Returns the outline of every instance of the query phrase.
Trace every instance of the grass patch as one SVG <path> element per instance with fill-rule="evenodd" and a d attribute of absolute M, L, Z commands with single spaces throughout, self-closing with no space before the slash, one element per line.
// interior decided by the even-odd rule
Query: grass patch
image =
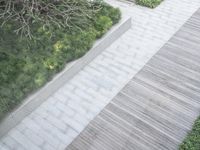
<path fill-rule="evenodd" d="M 136 0 L 136 4 L 143 6 L 149 7 L 150 8 L 154 8 L 158 6 L 163 0 Z"/>
<path fill-rule="evenodd" d="M 179 150 L 200 150 L 200 116 L 196 121 L 191 132 L 189 133 L 181 145 L 180 144 Z"/>
<path fill-rule="evenodd" d="M 96 39 L 101 37 L 104 34 L 115 24 L 119 21 L 121 15 L 119 10 L 112 7 L 107 4 L 103 3 L 100 11 L 96 12 L 93 17 L 86 22 L 88 25 L 84 28 L 79 30 L 72 27 L 70 30 L 65 28 L 59 28 L 52 25 L 51 27 L 47 29 L 42 27 L 42 25 L 38 24 L 33 26 L 33 33 L 34 39 L 28 41 L 26 37 L 21 37 L 12 32 L 14 28 L 15 30 L 16 24 L 12 23 L 8 24 L 0 29 L 0 89 L 0 119 L 6 116 L 5 115 L 22 102 L 23 99 L 36 90 L 41 87 L 50 80 L 51 80 L 53 76 L 64 68 L 65 64 L 82 56 L 91 48 Z"/>

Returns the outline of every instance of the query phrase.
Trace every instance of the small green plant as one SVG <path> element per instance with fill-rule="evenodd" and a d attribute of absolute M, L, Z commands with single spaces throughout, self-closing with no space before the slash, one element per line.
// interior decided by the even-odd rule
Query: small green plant
<path fill-rule="evenodd" d="M 181 145 L 180 144 L 179 150 L 200 150 L 200 116 L 196 121 L 191 132 L 190 132 Z"/>
<path fill-rule="evenodd" d="M 97 30 L 97 36 L 99 37 L 105 33 L 106 33 L 108 29 L 112 26 L 113 22 L 112 21 L 109 17 L 105 16 L 100 16 L 97 20 L 95 24 L 95 26 Z"/>
<path fill-rule="evenodd" d="M 136 4 L 144 6 L 151 8 L 154 8 L 158 6 L 163 0 L 136 0 Z"/>

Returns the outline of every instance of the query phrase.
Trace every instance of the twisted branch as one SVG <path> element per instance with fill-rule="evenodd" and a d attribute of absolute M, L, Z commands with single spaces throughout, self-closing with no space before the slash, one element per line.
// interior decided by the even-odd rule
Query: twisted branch
<path fill-rule="evenodd" d="M 87 19 L 90 19 L 94 13 L 100 9 L 100 3 L 97 4 L 97 3 L 91 0 L 92 1 L 84 0 L 0 0 L 0 19 L 2 23 L 2 27 L 4 25 L 8 22 L 13 21 L 17 23 L 19 27 L 14 31 L 18 34 L 24 35 L 31 38 L 32 36 L 31 25 L 37 22 L 38 22 L 42 23 L 44 27 L 47 27 L 53 24 L 61 28 L 62 27 L 66 27 L 70 28 L 73 27 L 80 28 L 88 22 Z"/>

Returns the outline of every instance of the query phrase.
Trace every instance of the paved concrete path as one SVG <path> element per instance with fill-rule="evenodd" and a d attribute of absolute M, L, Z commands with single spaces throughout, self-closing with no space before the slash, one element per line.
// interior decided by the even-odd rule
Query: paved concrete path
<path fill-rule="evenodd" d="M 101 112 L 67 148 L 67 150 L 176 150 L 185 137 L 200 113 L 200 30 L 200 8 L 191 18 L 161 49 L 143 68 L 113 99 Z"/>
<path fill-rule="evenodd" d="M 62 150 L 71 143 L 88 124 L 110 101 L 123 87 L 146 63 L 192 15 L 200 6 L 200 0 L 165 0 L 159 7 L 154 10 L 138 6 L 134 6 L 114 0 L 106 0 L 110 3 L 121 8 L 124 17 L 132 16 L 133 20 L 132 28 L 109 47 L 105 50 L 87 66 L 56 92 L 31 114 L 25 118 L 22 122 L 13 129 L 4 137 L 0 141 L 0 149 L 5 150 Z"/>

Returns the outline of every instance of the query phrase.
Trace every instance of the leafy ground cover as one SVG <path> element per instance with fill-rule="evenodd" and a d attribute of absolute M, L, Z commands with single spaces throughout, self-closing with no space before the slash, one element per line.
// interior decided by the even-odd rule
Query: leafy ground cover
<path fill-rule="evenodd" d="M 80 29 L 71 27 L 72 28 L 59 28 L 53 25 L 45 29 L 39 22 L 37 25 L 31 26 L 33 35 L 34 38 L 30 40 L 26 37 L 22 37 L 13 32 L 17 25 L 11 22 L 7 24 L 0 28 L 0 96 L 0 119 L 2 119 L 7 113 L 11 111 L 22 102 L 22 100 L 37 89 L 41 87 L 50 80 L 51 80 L 53 76 L 64 68 L 65 64 L 82 56 L 91 48 L 95 40 L 99 38 L 111 28 L 115 24 L 119 21 L 121 15 L 119 9 L 114 8 L 108 5 L 109 4 L 102 3 L 100 9 L 94 13 L 92 18 L 87 20 L 85 27 Z"/>
<path fill-rule="evenodd" d="M 196 121 L 191 132 L 188 135 L 180 146 L 179 150 L 200 150 L 200 116 Z"/>
<path fill-rule="evenodd" d="M 136 4 L 144 6 L 151 8 L 154 8 L 158 6 L 163 0 L 136 0 Z"/>

